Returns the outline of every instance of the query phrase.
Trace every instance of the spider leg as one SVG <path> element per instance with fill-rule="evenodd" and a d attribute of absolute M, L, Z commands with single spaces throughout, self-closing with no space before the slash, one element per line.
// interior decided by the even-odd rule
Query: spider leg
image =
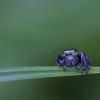
<path fill-rule="evenodd" d="M 86 70 L 86 74 L 88 74 L 89 70 L 90 70 L 91 66 L 88 66 Z"/>
<path fill-rule="evenodd" d="M 85 54 L 83 52 L 79 52 L 80 60 L 80 64 L 83 68 L 84 69 L 80 72 L 83 73 L 85 70 L 87 75 L 89 71 L 91 66 L 91 62 L 89 57 Z"/>
<path fill-rule="evenodd" d="M 82 73 L 87 70 L 83 68 L 81 72 Z"/>
<path fill-rule="evenodd" d="M 65 72 L 66 70 L 66 66 L 62 66 L 64 70 Z"/>
<path fill-rule="evenodd" d="M 76 69 L 78 69 L 82 68 L 78 65 L 74 67 L 78 68 Z"/>

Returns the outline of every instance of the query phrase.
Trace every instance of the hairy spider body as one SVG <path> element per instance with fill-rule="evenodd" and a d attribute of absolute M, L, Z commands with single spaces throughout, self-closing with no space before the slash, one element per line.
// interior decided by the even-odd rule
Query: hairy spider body
<path fill-rule="evenodd" d="M 71 67 L 76 66 L 74 67 L 81 68 L 82 67 L 83 68 L 81 72 L 82 74 L 85 70 L 87 75 L 88 74 L 88 70 L 89 71 L 91 67 L 91 63 L 90 59 L 85 53 L 81 52 L 79 52 L 75 49 L 70 49 L 65 51 L 61 54 L 57 56 L 59 57 L 58 58 L 55 62 L 57 66 L 59 66 L 63 67 L 64 70 L 66 70 L 66 67 Z"/>

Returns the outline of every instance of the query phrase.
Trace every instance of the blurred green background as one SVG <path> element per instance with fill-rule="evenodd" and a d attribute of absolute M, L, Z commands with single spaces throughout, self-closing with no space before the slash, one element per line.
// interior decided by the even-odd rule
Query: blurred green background
<path fill-rule="evenodd" d="M 62 53 L 65 49 L 75 48 L 88 54 L 91 58 L 93 66 L 100 66 L 100 60 L 99 62 L 100 52 L 99 54 L 100 48 L 100 11 L 100 0 L 16 0 L 18 1 L 12 0 L 0 0 L 0 67 L 4 67 L 39 66 L 55 66 L 54 62 L 58 54 Z M 100 100 L 100 74 L 96 75 L 89 75 L 70 77 L 55 78 L 41 79 L 28 80 L 9 82 L 4 83 L 0 83 L 0 100 L 52 100 L 56 99 L 59 100 L 63 99 L 74 100 Z"/>

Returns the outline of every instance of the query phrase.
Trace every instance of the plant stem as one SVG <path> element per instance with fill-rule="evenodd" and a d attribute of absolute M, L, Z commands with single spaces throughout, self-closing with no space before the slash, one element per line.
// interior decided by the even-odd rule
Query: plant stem
<path fill-rule="evenodd" d="M 31 79 L 40 78 L 56 77 L 67 76 L 83 75 L 86 73 L 81 74 L 80 72 L 80 68 L 79 70 L 74 67 L 69 68 L 68 66 L 67 71 L 65 71 L 61 68 L 59 68 L 56 66 L 38 66 L 36 67 L 20 67 L 4 68 L 0 68 L 0 82 L 12 81 L 17 80 Z M 89 74 L 93 74 L 100 73 L 100 67 L 92 67 L 89 73 Z"/>

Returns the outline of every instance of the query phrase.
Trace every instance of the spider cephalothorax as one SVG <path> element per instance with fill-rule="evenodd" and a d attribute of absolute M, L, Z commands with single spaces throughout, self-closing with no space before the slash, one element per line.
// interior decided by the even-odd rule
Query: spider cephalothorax
<path fill-rule="evenodd" d="M 59 55 L 57 60 L 55 62 L 57 66 L 59 66 L 63 67 L 64 70 L 66 70 L 66 67 L 69 67 L 72 66 L 70 67 L 74 66 L 78 68 L 82 68 L 81 67 L 84 69 L 80 72 L 83 73 L 86 69 L 86 73 L 88 73 L 89 69 L 90 71 L 91 63 L 90 58 L 84 53 L 83 52 L 79 52 L 75 49 L 67 49 L 69 50 L 65 50 L 62 54 Z"/>

